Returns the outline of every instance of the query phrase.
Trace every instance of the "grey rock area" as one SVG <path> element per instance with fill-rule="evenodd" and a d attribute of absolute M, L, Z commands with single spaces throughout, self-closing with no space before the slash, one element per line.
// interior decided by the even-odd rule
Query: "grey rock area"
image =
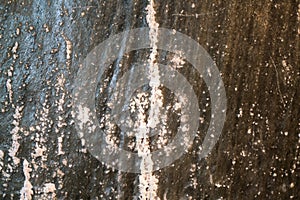
<path fill-rule="evenodd" d="M 206 1 L 154 0 L 155 20 L 159 27 L 178 31 L 188 36 L 200 44 L 209 54 L 219 70 L 225 87 L 227 100 L 226 120 L 218 141 L 208 156 L 203 159 L 199 157 L 200 148 L 211 119 L 211 108 L 209 90 L 198 72 L 186 61 L 178 62 L 182 64 L 177 69 L 193 87 L 199 101 L 200 115 L 199 125 L 196 138 L 186 154 L 168 166 L 144 176 L 140 174 L 122 172 L 106 165 L 90 153 L 76 128 L 73 99 L 74 82 L 82 62 L 91 50 L 111 36 L 133 28 L 150 27 L 147 19 L 149 2 L 145 0 L 88 0 L 69 0 L 46 1 L 32 0 L 12 1 L 0 0 L 0 188 L 0 199 L 147 199 L 175 200 L 202 199 L 300 199 L 300 44 L 300 2 L 296 0 L 281 1 L 271 0 L 258 1 L 216 0 Z M 109 122 L 107 115 L 111 112 L 108 100 L 122 75 L 134 68 L 136 63 L 146 62 L 151 54 L 151 49 L 142 49 L 119 55 L 110 65 L 99 80 L 95 94 L 95 108 L 101 128 L 117 146 L 130 152 L 135 152 L 136 138 L 126 134 L 116 125 Z M 154 134 L 160 130 L 154 129 L 150 139 L 151 151 L 159 150 L 162 139 L 167 144 L 172 140 L 179 126 L 180 110 L 175 109 L 176 99 L 171 90 L 161 86 L 163 107 L 167 107 L 165 125 L 166 135 Z M 176 54 L 159 49 L 156 55 L 156 62 L 171 66 L 176 64 Z M 142 107 L 147 117 L 150 109 L 146 99 L 151 97 L 151 89 L 148 84 L 136 90 L 131 99 L 131 103 L 142 93 L 146 96 Z M 134 110 L 130 114 L 133 121 L 140 121 L 138 111 Z M 153 177 L 150 183 L 142 183 L 141 178 Z M 119 161 L 126 166 L 126 161 Z"/>

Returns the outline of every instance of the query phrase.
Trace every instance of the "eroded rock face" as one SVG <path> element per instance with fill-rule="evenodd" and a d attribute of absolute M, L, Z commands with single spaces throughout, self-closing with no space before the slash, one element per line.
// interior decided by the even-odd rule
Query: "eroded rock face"
<path fill-rule="evenodd" d="M 300 3 L 296 1 L 277 2 L 273 1 L 257 2 L 219 1 L 132 1 L 38 1 L 26 0 L 21 2 L 9 1 L 0 3 L 0 48 L 1 52 L 0 125 L 0 199 L 197 199 L 296 199 L 300 198 L 300 159 L 299 68 Z M 179 55 L 158 49 L 146 49 L 123 54 L 122 52 L 99 79 L 95 99 L 95 108 L 101 129 L 107 134 L 107 140 L 128 151 L 144 155 L 145 170 L 155 162 L 148 154 L 171 142 L 180 124 L 182 105 L 178 104 L 176 97 L 168 88 L 157 85 L 157 63 L 168 65 L 180 72 L 192 86 L 199 100 L 200 116 L 198 133 L 192 146 L 186 154 L 169 166 L 154 172 L 128 173 L 112 169 L 91 155 L 77 130 L 73 102 L 73 86 L 80 64 L 92 49 L 111 36 L 126 30 L 141 27 L 151 27 L 153 47 L 157 38 L 155 30 L 161 27 L 181 32 L 198 42 L 210 55 L 218 67 L 225 87 L 227 99 L 227 114 L 222 134 L 209 156 L 203 160 L 199 158 L 200 147 L 211 120 L 211 107 L 209 90 L 197 71 Z M 108 119 L 111 111 L 107 102 L 122 75 L 134 68 L 136 63 L 148 62 L 152 64 L 152 83 L 136 89 L 129 102 L 130 116 L 141 133 L 152 128 L 153 135 L 146 140 L 137 139 L 132 135 L 127 135 L 115 124 Z M 83 110 L 83 121 L 91 111 Z M 164 107 L 169 109 L 162 110 L 150 108 Z M 144 130 L 142 124 L 150 128 Z M 161 117 L 165 123 L 160 123 Z M 163 125 L 156 129 L 156 125 Z"/>

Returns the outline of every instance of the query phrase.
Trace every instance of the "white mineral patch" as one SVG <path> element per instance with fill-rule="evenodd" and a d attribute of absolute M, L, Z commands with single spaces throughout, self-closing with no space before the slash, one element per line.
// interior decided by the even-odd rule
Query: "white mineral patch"
<path fill-rule="evenodd" d="M 65 85 L 65 81 L 66 81 L 63 74 L 62 74 L 57 78 L 57 82 L 55 86 L 56 90 L 56 95 L 58 96 L 60 95 L 61 97 L 56 102 L 56 103 L 58 107 L 58 111 L 63 111 L 63 106 L 65 102 L 65 98 L 66 94 L 64 86 Z"/>
<path fill-rule="evenodd" d="M 20 35 L 20 28 L 17 28 L 16 31 L 16 35 Z"/>
<path fill-rule="evenodd" d="M 0 151 L 0 158 L 2 161 L 4 157 L 4 153 L 1 149 Z"/>
<path fill-rule="evenodd" d="M 53 199 L 56 195 L 55 194 L 56 189 L 55 184 L 51 183 L 45 183 L 44 186 L 43 191 L 45 194 L 49 193 L 53 193 L 52 196 Z"/>
<path fill-rule="evenodd" d="M 35 173 L 32 175 L 36 176 L 34 177 L 39 176 L 40 170 L 41 168 L 46 169 L 47 169 L 47 164 L 44 162 L 47 161 L 48 156 L 47 149 L 47 143 L 49 142 L 47 136 L 49 127 L 53 124 L 53 122 L 49 116 L 50 109 L 49 111 L 50 106 L 48 98 L 49 98 L 49 95 L 45 95 L 45 100 L 42 104 L 42 108 L 36 110 L 35 115 L 38 120 L 37 124 L 34 127 L 30 128 L 30 131 L 33 131 L 32 138 L 35 142 L 35 145 L 32 153 L 31 154 L 32 159 L 31 162 L 33 168 Z"/>
<path fill-rule="evenodd" d="M 298 24 L 300 21 L 300 4 L 298 4 L 298 13 L 297 11 L 298 19 Z M 300 26 L 298 26 L 298 33 L 300 36 Z"/>
<path fill-rule="evenodd" d="M 4 158 L 4 153 L 1 149 L 0 151 L 0 171 L 1 173 L 4 165 L 4 163 L 2 162 Z"/>
<path fill-rule="evenodd" d="M 238 118 L 242 117 L 243 116 L 243 112 L 242 108 L 239 108 L 239 113 L 237 114 Z"/>
<path fill-rule="evenodd" d="M 62 137 L 58 137 L 58 155 L 63 155 L 65 153 L 62 149 L 62 145 L 63 137 L 61 136 Z"/>
<path fill-rule="evenodd" d="M 18 152 L 20 144 L 19 145 L 18 139 L 20 139 L 19 132 L 20 128 L 19 125 L 22 115 L 21 113 L 24 107 L 24 106 L 19 107 L 18 105 L 15 110 L 15 114 L 13 116 L 14 119 L 12 125 L 13 123 L 14 127 L 11 132 L 12 138 L 12 146 L 10 147 L 8 155 L 11 157 L 15 165 L 18 165 L 20 161 L 20 159 L 16 157 L 16 153 Z"/>
<path fill-rule="evenodd" d="M 36 144 L 35 153 L 31 153 L 31 155 L 34 159 L 40 157 L 44 156 L 43 155 L 43 152 L 47 151 L 46 150 L 46 148 L 44 146 L 40 147 L 39 148 L 38 144 Z"/>
<path fill-rule="evenodd" d="M 185 62 L 182 56 L 180 55 L 183 53 L 179 52 L 176 52 L 176 53 L 172 59 L 171 60 L 171 66 L 175 69 L 183 68 L 183 66 L 185 63 Z"/>
<path fill-rule="evenodd" d="M 59 177 L 63 177 L 65 175 L 63 171 L 59 169 L 57 169 L 57 174 Z"/>
<path fill-rule="evenodd" d="M 11 70 L 8 70 L 8 76 L 11 77 L 13 76 L 13 74 Z"/>
<path fill-rule="evenodd" d="M 79 125 L 80 129 L 82 129 L 84 124 L 90 121 L 89 119 L 89 115 L 90 111 L 89 108 L 85 107 L 82 107 L 80 104 L 78 107 L 79 110 L 77 118 L 78 120 L 78 127 Z M 85 146 L 85 141 L 83 137 L 83 133 L 81 132 L 79 132 L 79 137 L 80 135 L 81 139 L 82 146 Z M 83 152 L 85 153 L 86 152 L 86 148 L 83 148 L 82 151 Z M 89 127 L 93 130 L 95 129 L 95 126 L 91 126 L 93 127 Z"/>
<path fill-rule="evenodd" d="M 33 192 L 32 188 L 33 188 L 31 183 L 30 182 L 30 172 L 32 171 L 27 160 L 25 159 L 24 158 L 23 165 L 23 171 L 25 178 L 24 185 L 21 190 L 20 193 L 21 194 L 20 199 L 23 200 L 31 200 L 32 198 Z"/>
<path fill-rule="evenodd" d="M 82 107 L 80 104 L 78 107 L 79 110 L 78 115 L 78 120 L 80 121 L 79 125 L 82 129 L 83 124 L 87 123 L 89 120 L 89 115 L 90 111 L 89 108 L 85 107 Z"/>
<path fill-rule="evenodd" d="M 66 95 L 65 84 L 66 80 L 63 73 L 61 75 L 57 77 L 57 83 L 55 84 L 56 92 L 56 96 L 60 98 L 54 102 L 57 107 L 57 111 L 59 112 L 62 111 L 63 113 L 64 109 L 65 99 Z M 63 155 L 65 152 L 61 149 L 63 149 L 63 143 L 62 145 L 64 134 L 61 130 L 63 129 L 63 127 L 67 126 L 67 124 L 62 116 L 58 116 L 57 125 L 57 129 L 56 127 L 55 131 L 58 135 L 58 155 Z"/>
<path fill-rule="evenodd" d="M 13 93 L 12 86 L 11 81 L 12 83 L 11 79 L 7 79 L 6 86 L 7 90 L 9 94 L 9 100 L 11 104 L 13 101 Z"/>
<path fill-rule="evenodd" d="M 15 42 L 15 43 L 12 49 L 12 53 L 16 54 L 14 53 L 16 53 L 19 46 L 18 42 Z"/>
<path fill-rule="evenodd" d="M 71 58 L 73 46 L 71 41 L 63 34 L 65 33 L 62 33 L 62 37 L 63 37 L 66 43 L 66 50 L 67 58 L 66 56 L 67 60 L 68 60 L 72 59 Z"/>
<path fill-rule="evenodd" d="M 45 32 L 49 33 L 48 32 L 50 31 L 49 26 L 48 24 L 44 24 L 43 27 L 45 30 Z"/>
<path fill-rule="evenodd" d="M 151 103 L 149 117 L 147 126 L 151 128 L 155 128 L 159 123 L 161 119 L 159 116 L 160 116 L 161 108 L 163 106 L 162 97 L 162 93 L 161 89 L 157 88 L 154 92 L 152 89 L 152 93 L 153 92 L 150 98 Z"/>

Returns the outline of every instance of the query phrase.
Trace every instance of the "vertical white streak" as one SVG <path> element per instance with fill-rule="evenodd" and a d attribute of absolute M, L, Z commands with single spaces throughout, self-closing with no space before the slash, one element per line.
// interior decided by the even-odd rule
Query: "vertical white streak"
<path fill-rule="evenodd" d="M 160 108 L 162 105 L 162 93 L 160 89 L 159 90 L 160 82 L 160 78 L 158 65 L 156 61 L 157 53 L 158 31 L 158 26 L 159 26 L 155 19 L 155 15 L 156 13 L 154 9 L 154 4 L 153 0 L 150 0 L 150 2 L 146 9 L 148 13 L 146 18 L 149 25 L 150 31 L 149 29 L 150 45 L 152 47 L 152 51 L 150 55 L 149 62 L 149 70 L 150 82 L 149 84 L 152 89 L 151 91 L 150 104 L 151 104 L 150 108 L 149 119 L 148 124 L 150 128 L 155 128 L 159 122 L 159 117 Z"/>
<path fill-rule="evenodd" d="M 14 164 L 17 165 L 19 164 L 20 160 L 20 159 L 16 157 L 16 154 L 19 149 L 20 143 L 19 145 L 18 140 L 20 137 L 18 133 L 19 133 L 20 127 L 19 128 L 21 117 L 22 117 L 21 113 L 23 109 L 24 106 L 21 107 L 17 106 L 15 110 L 15 114 L 13 116 L 14 119 L 12 125 L 13 123 L 14 127 L 11 132 L 12 138 L 12 145 L 9 150 L 9 155 L 12 159 Z"/>
<path fill-rule="evenodd" d="M 137 147 L 138 155 L 142 158 L 141 165 L 141 173 L 139 176 L 139 199 L 143 200 L 152 199 L 160 199 L 157 195 L 158 184 L 158 180 L 156 176 L 151 172 L 153 169 L 153 161 L 151 157 L 151 153 L 150 149 L 149 138 L 146 134 L 150 132 L 150 128 L 154 128 L 157 126 L 159 118 L 160 106 L 162 106 L 162 95 L 161 91 L 158 87 L 160 86 L 160 79 L 158 66 L 156 62 L 157 51 L 158 31 L 158 24 L 155 20 L 155 15 L 154 4 L 153 0 L 150 0 L 150 2 L 146 9 L 147 11 L 147 21 L 149 25 L 150 31 L 149 30 L 150 43 L 152 50 L 149 60 L 149 70 L 150 82 L 149 84 L 152 89 L 151 91 L 150 104 L 150 111 L 149 116 L 148 123 L 146 123 L 146 114 L 142 112 L 138 116 L 139 125 L 138 129 L 137 140 Z"/>
<path fill-rule="evenodd" d="M 1 173 L 4 165 L 3 159 L 4 161 L 4 153 L 1 149 L 0 152 L 0 171 Z"/>
<path fill-rule="evenodd" d="M 63 73 L 57 78 L 57 82 L 55 85 L 56 91 L 56 95 L 58 98 L 59 99 L 55 101 L 55 105 L 57 106 L 57 112 L 64 114 L 64 109 L 63 107 L 65 103 L 66 92 L 64 86 L 66 81 Z M 63 131 L 61 131 L 67 124 L 65 121 L 65 119 L 59 115 L 58 118 L 57 123 L 57 127 L 55 128 L 55 132 L 60 135 L 57 140 L 58 144 L 58 155 L 62 155 L 64 154 L 62 142 L 63 142 L 64 135 Z"/>
<path fill-rule="evenodd" d="M 12 88 L 11 79 L 8 79 L 6 83 L 6 87 L 9 94 L 9 102 L 12 103 L 13 103 L 12 99 L 13 97 L 13 93 Z"/>
<path fill-rule="evenodd" d="M 30 172 L 32 171 L 27 160 L 25 159 L 24 158 L 23 165 L 23 171 L 25 178 L 24 185 L 21 190 L 20 193 L 21 194 L 20 199 L 23 200 L 31 200 L 32 198 L 33 192 L 32 188 L 32 184 L 30 182 Z"/>
<path fill-rule="evenodd" d="M 66 50 L 67 66 L 70 66 L 71 59 L 73 46 L 72 43 L 64 33 L 62 33 L 62 36 L 65 41 L 66 45 Z"/>
<path fill-rule="evenodd" d="M 298 18 L 297 16 L 298 22 L 298 37 L 300 34 L 300 24 L 299 26 L 300 22 L 300 2 L 298 5 L 298 13 L 297 11 Z"/>

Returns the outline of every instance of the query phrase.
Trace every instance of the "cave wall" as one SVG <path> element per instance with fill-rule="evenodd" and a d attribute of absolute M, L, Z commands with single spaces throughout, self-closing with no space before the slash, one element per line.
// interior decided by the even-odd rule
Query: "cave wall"
<path fill-rule="evenodd" d="M 300 199 L 300 125 L 299 82 L 300 70 L 299 66 L 300 4 L 298 0 L 280 1 L 241 1 L 237 0 L 187 1 L 167 1 L 154 1 L 155 21 L 161 27 L 178 31 L 197 41 L 209 53 L 219 70 L 226 90 L 227 102 L 226 120 L 221 136 L 209 156 L 204 159 L 198 159 L 198 147 L 203 139 L 201 133 L 190 151 L 172 165 L 154 172 L 153 176 L 157 179 L 156 199 Z M 77 133 L 73 110 L 72 92 L 75 78 L 81 62 L 92 49 L 112 35 L 135 28 L 148 27 L 146 6 L 150 3 L 144 0 L 108 1 L 98 1 L 64 0 L 52 1 L 24 0 L 22 1 L 1 1 L 0 6 L 0 84 L 0 193 L 1 199 L 134 199 L 141 195 L 140 174 L 127 173 L 112 169 L 92 156 L 86 149 Z M 101 80 L 107 79 L 107 85 L 114 85 L 114 77 L 119 77 L 127 68 L 118 66 L 142 60 L 142 56 L 149 55 L 149 51 L 129 53 L 127 58 L 112 64 Z M 205 90 L 205 84 L 189 66 L 179 70 L 191 82 L 196 81 L 194 88 L 199 98 L 200 109 L 205 109 L 209 94 L 201 94 Z M 103 101 L 109 94 L 107 87 L 99 85 L 106 90 L 96 98 L 99 119 L 104 111 Z M 167 64 L 170 55 L 165 52 L 158 52 L 158 60 Z M 170 94 L 165 90 L 165 104 L 172 100 L 167 98 Z M 205 132 L 209 122 L 205 122 L 200 128 Z M 170 121 L 170 130 L 177 126 Z M 205 119 L 209 120 L 209 113 L 204 113 Z"/>

